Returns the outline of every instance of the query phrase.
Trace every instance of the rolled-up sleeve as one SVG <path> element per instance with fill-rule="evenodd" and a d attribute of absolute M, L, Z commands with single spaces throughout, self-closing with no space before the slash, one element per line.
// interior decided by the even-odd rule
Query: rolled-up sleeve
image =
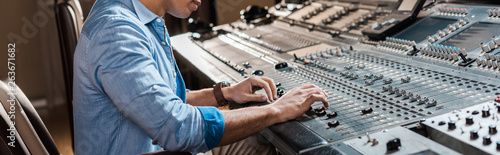
<path fill-rule="evenodd" d="M 224 121 L 222 113 L 216 108 L 214 107 L 198 107 L 199 111 L 202 113 L 205 123 L 205 136 L 204 136 L 206 143 L 207 147 L 210 149 L 214 148 L 220 141 L 222 137 L 224 130 Z"/>
<path fill-rule="evenodd" d="M 136 124 L 153 140 L 153 144 L 157 144 L 167 150 L 174 151 L 204 152 L 210 150 L 218 144 L 224 131 L 224 120 L 222 114 L 217 108 L 211 107 L 194 107 L 188 104 L 185 104 L 183 100 L 177 96 L 174 90 L 160 74 L 155 59 L 156 55 L 152 54 L 150 47 L 151 42 L 145 34 L 144 29 L 129 21 L 117 17 L 110 20 L 96 33 L 91 46 L 92 50 L 86 56 L 89 72 L 93 85 L 110 98 L 122 115 Z"/>

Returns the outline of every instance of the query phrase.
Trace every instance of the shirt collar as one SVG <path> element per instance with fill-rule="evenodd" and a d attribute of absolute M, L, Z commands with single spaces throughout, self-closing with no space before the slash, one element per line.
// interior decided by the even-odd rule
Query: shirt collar
<path fill-rule="evenodd" d="M 136 13 L 140 21 L 144 24 L 146 24 L 152 21 L 158 17 L 156 14 L 155 14 L 150 10 L 141 2 L 138 0 L 131 0 Z"/>

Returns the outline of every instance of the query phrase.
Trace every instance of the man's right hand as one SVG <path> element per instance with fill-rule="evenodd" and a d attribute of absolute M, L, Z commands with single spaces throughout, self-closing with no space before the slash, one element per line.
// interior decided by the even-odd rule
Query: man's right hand
<path fill-rule="evenodd" d="M 301 115 L 310 108 L 310 107 L 315 101 L 319 101 L 323 102 L 324 106 L 328 108 L 329 104 L 327 100 L 328 94 L 320 88 L 316 86 L 311 84 L 307 84 L 299 87 L 294 88 L 288 92 L 274 103 L 270 105 L 277 113 L 278 118 L 277 122 L 282 122 L 294 119 Z"/>

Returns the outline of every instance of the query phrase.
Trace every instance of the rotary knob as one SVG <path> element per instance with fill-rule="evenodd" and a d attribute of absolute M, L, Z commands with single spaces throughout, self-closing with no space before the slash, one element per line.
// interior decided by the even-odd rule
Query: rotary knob
<path fill-rule="evenodd" d="M 466 116 L 466 125 L 470 125 L 474 124 L 473 117 L 472 116 L 468 116 L 467 118 Z"/>
<path fill-rule="evenodd" d="M 489 117 L 490 115 L 489 109 L 483 109 L 482 112 L 482 117 Z"/>
<path fill-rule="evenodd" d="M 478 138 L 479 137 L 478 132 L 477 130 L 471 130 L 470 133 L 470 139 L 474 139 L 473 140 Z"/>
<path fill-rule="evenodd" d="M 497 132 L 496 125 L 493 124 L 489 126 L 489 133 L 492 134 L 496 134 Z"/>
<path fill-rule="evenodd" d="M 448 124 L 448 128 L 449 130 L 453 130 L 456 129 L 456 123 L 453 121 L 449 121 Z"/>
<path fill-rule="evenodd" d="M 485 135 L 487 136 L 483 136 L 483 145 L 488 145 L 492 143 L 491 138 L 491 136 L 489 135 Z"/>

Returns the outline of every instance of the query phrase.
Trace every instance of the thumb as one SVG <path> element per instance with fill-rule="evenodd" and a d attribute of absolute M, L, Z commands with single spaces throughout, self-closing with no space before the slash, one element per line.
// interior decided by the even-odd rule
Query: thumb
<path fill-rule="evenodd" d="M 266 95 L 258 94 L 250 94 L 246 96 L 245 100 L 250 101 L 260 102 L 264 102 L 268 100 L 267 99 Z"/>

